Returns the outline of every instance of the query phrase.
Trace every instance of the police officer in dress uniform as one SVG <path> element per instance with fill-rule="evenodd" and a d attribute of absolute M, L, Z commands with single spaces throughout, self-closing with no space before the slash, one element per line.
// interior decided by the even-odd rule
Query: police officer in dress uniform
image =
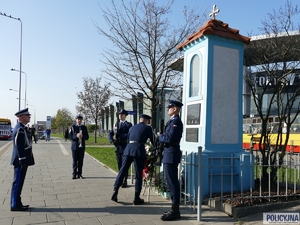
<path fill-rule="evenodd" d="M 128 134 L 130 127 L 132 127 L 132 123 L 126 121 L 126 117 L 129 113 L 124 109 L 120 109 L 119 113 L 118 111 L 120 121 L 115 124 L 114 128 L 110 131 L 109 130 L 108 137 L 109 141 L 114 144 L 116 148 L 115 149 L 116 158 L 118 166 L 119 171 L 120 171 L 122 164 L 122 158 L 125 147 L 126 149 L 127 144 L 127 140 Z M 123 188 L 127 187 L 127 185 L 128 171 L 125 171 L 124 180 L 122 186 Z"/>
<path fill-rule="evenodd" d="M 147 125 L 151 122 L 150 121 L 151 117 L 145 114 L 141 114 L 139 123 L 133 126 L 129 129 L 128 138 L 129 142 L 124 151 L 123 156 L 123 162 L 120 170 L 115 181 L 113 194 L 111 200 L 117 202 L 118 191 L 121 185 L 125 175 L 129 168 L 132 162 L 134 162 L 135 169 L 136 173 L 135 190 L 135 196 L 133 202 L 134 205 L 139 205 L 144 203 L 144 200 L 139 197 L 142 189 L 142 173 L 146 157 L 145 152 L 145 144 L 149 137 L 152 144 L 154 144 L 154 135 L 151 127 Z"/>
<path fill-rule="evenodd" d="M 89 140 L 89 136 L 86 125 L 82 125 L 83 116 L 79 113 L 76 117 L 76 124 L 72 125 L 69 130 L 69 137 L 70 137 L 72 141 L 71 146 L 73 163 L 72 164 L 73 169 L 72 178 L 73 179 L 79 178 L 84 179 L 83 175 L 82 177 L 82 172 L 83 162 L 85 151 L 85 140 Z"/>
<path fill-rule="evenodd" d="M 178 115 L 183 105 L 182 103 L 174 100 L 169 100 L 168 109 L 168 114 L 170 118 L 165 127 L 165 133 L 159 136 L 159 141 L 164 144 L 163 158 L 162 163 L 164 164 L 164 168 L 166 175 L 167 185 L 169 189 L 172 202 L 172 206 L 170 211 L 165 213 L 161 216 L 161 220 L 168 221 L 180 219 L 180 213 L 179 209 L 180 199 L 180 189 L 178 177 L 178 164 L 180 163 L 182 154 L 179 144 L 182 136 L 183 128 L 183 123 Z"/>
<path fill-rule="evenodd" d="M 11 196 L 11 211 L 24 211 L 28 209 L 30 205 L 23 205 L 21 199 L 21 195 L 23 186 L 25 179 L 28 166 L 35 165 L 30 138 L 30 131 L 27 130 L 26 124 L 30 122 L 30 118 L 31 114 L 28 112 L 28 108 L 16 112 L 15 114 L 18 120 L 18 122 L 13 131 L 12 138 L 13 136 L 13 150 L 12 154 L 11 163 L 14 167 L 14 176 L 12 185 Z"/>

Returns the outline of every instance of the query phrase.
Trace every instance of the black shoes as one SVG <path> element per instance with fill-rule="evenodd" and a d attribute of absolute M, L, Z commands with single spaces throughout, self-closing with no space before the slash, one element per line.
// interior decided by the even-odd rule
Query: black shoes
<path fill-rule="evenodd" d="M 79 178 L 84 179 L 86 178 L 81 175 L 78 175 L 78 179 L 81 179 Z"/>
<path fill-rule="evenodd" d="M 139 205 L 144 204 L 144 200 L 139 197 L 140 195 L 140 190 L 139 192 L 135 192 L 135 196 L 133 202 L 134 205 Z"/>
<path fill-rule="evenodd" d="M 12 208 L 14 207 L 11 207 L 11 211 L 24 211 L 28 210 L 29 206 L 30 205 L 27 205 L 19 207 Z"/>
<path fill-rule="evenodd" d="M 180 213 L 179 208 L 179 204 L 172 204 L 171 210 L 168 212 L 164 212 L 162 216 L 161 215 L 161 220 L 166 221 L 168 221 L 179 220 L 181 216 Z"/>
<path fill-rule="evenodd" d="M 72 175 L 72 179 L 78 179 L 76 178 L 81 179 L 79 178 L 84 179 L 86 178 L 81 175 Z"/>
<path fill-rule="evenodd" d="M 126 184 L 128 183 L 124 181 L 124 182 L 121 187 L 124 188 L 125 188 L 129 185 Z"/>
<path fill-rule="evenodd" d="M 114 190 L 112 197 L 111 195 L 111 200 L 115 202 L 119 201 L 118 200 L 117 198 L 119 187 L 114 187 L 113 192 Z"/>
<path fill-rule="evenodd" d="M 115 202 L 117 202 L 118 201 L 117 196 L 117 194 L 113 193 L 112 197 L 111 195 L 111 200 Z"/>
<path fill-rule="evenodd" d="M 139 197 L 137 198 L 135 198 L 133 202 L 134 205 L 139 205 L 144 204 L 144 199 L 142 199 Z"/>
<path fill-rule="evenodd" d="M 161 220 L 165 221 L 169 221 L 178 220 L 180 219 L 180 211 L 178 211 L 176 212 L 171 210 L 171 211 L 165 213 L 161 216 Z"/>

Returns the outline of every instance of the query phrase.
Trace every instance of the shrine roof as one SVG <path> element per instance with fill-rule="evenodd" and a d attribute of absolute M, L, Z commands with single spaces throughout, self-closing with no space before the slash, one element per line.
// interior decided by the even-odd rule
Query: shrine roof
<path fill-rule="evenodd" d="M 188 37 L 186 41 L 181 44 L 180 43 L 177 47 L 181 52 L 183 48 L 183 47 L 202 37 L 206 35 L 214 35 L 226 38 L 231 39 L 237 40 L 243 42 L 248 45 L 250 42 L 250 38 L 239 34 L 239 30 L 235 29 L 229 27 L 228 24 L 222 22 L 222 21 L 214 19 L 209 19 L 211 20 L 207 21 L 205 25 L 201 27 L 198 31 Z"/>

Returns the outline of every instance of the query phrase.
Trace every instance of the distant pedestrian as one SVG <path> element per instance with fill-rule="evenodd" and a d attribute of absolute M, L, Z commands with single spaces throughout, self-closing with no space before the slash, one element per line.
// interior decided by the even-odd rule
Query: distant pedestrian
<path fill-rule="evenodd" d="M 50 127 L 48 127 L 45 132 L 46 136 L 46 141 L 50 141 L 50 137 L 51 131 Z"/>
<path fill-rule="evenodd" d="M 35 141 L 33 142 L 37 143 L 36 134 L 36 129 L 33 124 L 30 129 L 31 137 L 31 142 Z"/>
<path fill-rule="evenodd" d="M 11 163 L 14 167 L 14 174 L 11 193 L 11 201 L 10 203 L 11 207 L 11 211 L 24 211 L 28 209 L 30 205 L 23 205 L 21 199 L 21 195 L 27 171 L 28 166 L 35 165 L 34 158 L 32 152 L 32 146 L 30 140 L 30 133 L 27 129 L 26 124 L 30 123 L 30 118 L 31 114 L 28 112 L 28 108 L 26 108 L 17 112 L 15 115 L 19 121 L 13 130 L 12 138 L 13 136 L 13 149 L 12 154 Z"/>
<path fill-rule="evenodd" d="M 65 128 L 64 133 L 64 137 L 66 142 L 69 138 L 69 132 L 68 128 Z"/>
<path fill-rule="evenodd" d="M 83 116 L 79 113 L 76 117 L 76 124 L 72 125 L 70 128 L 69 133 L 69 137 L 70 137 L 72 141 L 71 146 L 73 163 L 72 164 L 73 171 L 72 175 L 72 179 L 80 178 L 83 179 L 82 172 L 83 162 L 85 151 L 85 141 L 89 139 L 89 135 L 86 126 L 82 124 Z"/>
<path fill-rule="evenodd" d="M 115 181 L 112 198 L 110 199 L 116 202 L 118 201 L 117 197 L 119 188 L 120 188 L 123 182 L 125 175 L 133 161 L 136 173 L 135 192 L 135 196 L 133 202 L 134 205 L 139 205 L 144 203 L 144 200 L 140 198 L 140 194 L 142 189 L 142 173 L 144 166 L 146 157 L 145 150 L 145 144 L 149 138 L 152 144 L 154 144 L 154 135 L 151 127 L 147 125 L 151 122 L 150 121 L 151 117 L 142 113 L 140 116 L 140 123 L 137 124 L 129 129 L 128 138 L 129 142 L 124 151 L 123 156 L 123 160 L 122 158 L 123 163 Z"/>

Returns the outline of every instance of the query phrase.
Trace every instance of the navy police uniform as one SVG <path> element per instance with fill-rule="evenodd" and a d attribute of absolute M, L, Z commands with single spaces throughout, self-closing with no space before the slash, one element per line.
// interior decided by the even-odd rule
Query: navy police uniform
<path fill-rule="evenodd" d="M 13 149 L 12 154 L 11 163 L 14 167 L 14 176 L 12 185 L 11 196 L 11 211 L 22 211 L 26 210 L 30 206 L 24 206 L 21 201 L 21 194 L 26 175 L 28 166 L 35 165 L 32 149 L 30 138 L 31 138 L 30 132 L 25 125 L 20 122 L 19 121 L 13 130 L 12 138 L 13 136 Z M 14 115 L 18 117 L 25 115 L 30 115 L 27 108 L 22 110 L 21 110 Z"/>
<path fill-rule="evenodd" d="M 178 177 L 178 165 L 181 160 L 182 153 L 180 149 L 180 141 L 182 137 L 183 128 L 183 124 L 178 114 L 174 116 L 168 121 L 165 126 L 165 130 L 164 134 L 160 134 L 159 141 L 163 143 L 164 147 L 162 163 L 164 164 L 164 168 L 166 175 L 167 185 L 170 191 L 170 195 L 172 202 L 172 210 L 174 206 L 175 206 L 179 213 L 180 195 L 180 189 Z M 172 100 L 169 100 L 169 104 L 167 108 L 175 107 L 180 107 L 180 109 L 183 104 L 180 102 Z M 164 220 L 173 220 L 173 215 L 170 217 L 169 215 L 166 219 L 162 218 Z"/>
<path fill-rule="evenodd" d="M 129 129 L 128 138 L 129 142 L 124 151 L 123 156 L 123 161 L 122 166 L 118 174 L 114 184 L 114 193 L 111 199 L 117 202 L 117 196 L 119 187 L 121 186 L 126 172 L 130 167 L 131 163 L 134 162 L 135 169 L 136 173 L 135 192 L 135 197 L 134 204 L 141 204 L 145 202 L 139 198 L 140 193 L 142 189 L 142 173 L 146 157 L 145 150 L 145 144 L 149 138 L 151 143 L 154 144 L 154 135 L 151 127 L 142 122 L 140 122 Z M 144 118 L 150 121 L 151 117 L 142 113 L 139 118 Z"/>
<path fill-rule="evenodd" d="M 83 162 L 85 151 L 85 140 L 89 140 L 89 135 L 86 126 L 81 124 L 82 125 L 75 124 L 70 127 L 69 132 L 69 136 L 72 140 L 71 144 L 72 156 L 73 163 L 72 164 L 73 171 L 72 176 L 73 179 L 79 178 L 83 178 L 82 173 Z M 82 134 L 81 145 L 79 139 L 77 135 L 81 130 Z M 80 114 L 78 115 L 77 115 L 76 119 L 82 118 L 84 117 Z"/>
<path fill-rule="evenodd" d="M 128 122 L 126 120 L 122 122 L 117 122 L 112 130 L 109 131 L 108 136 L 109 142 L 114 144 L 115 146 L 115 153 L 119 171 L 120 171 L 122 164 L 122 159 L 124 151 L 127 145 L 127 141 L 129 129 L 132 127 L 132 123 Z M 122 186 L 122 187 L 126 187 L 127 185 L 128 171 L 125 171 L 124 180 Z M 123 114 L 127 116 L 129 114 L 128 113 L 125 109 L 121 109 L 118 114 Z"/>

